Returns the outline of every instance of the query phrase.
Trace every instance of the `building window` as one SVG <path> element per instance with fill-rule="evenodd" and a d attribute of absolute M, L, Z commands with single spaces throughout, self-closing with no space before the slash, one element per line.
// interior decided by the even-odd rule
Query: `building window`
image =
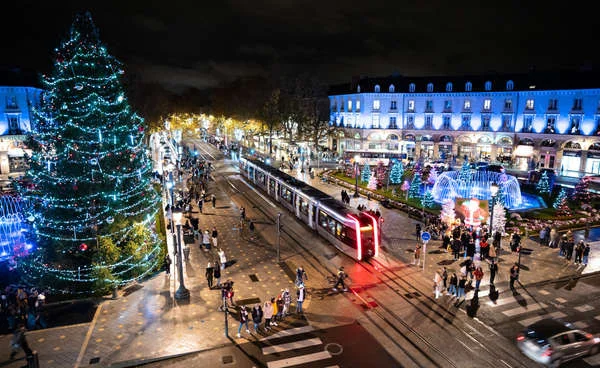
<path fill-rule="evenodd" d="M 504 131 L 509 131 L 511 127 L 511 123 L 512 119 L 510 115 L 503 115 L 502 118 L 502 125 L 501 129 Z"/>
<path fill-rule="evenodd" d="M 510 99 L 505 99 L 504 104 L 504 110 L 512 110 L 512 100 Z"/>
<path fill-rule="evenodd" d="M 449 130 L 451 125 L 451 116 L 449 115 L 444 115 L 443 118 L 443 126 L 442 124 L 443 129 Z"/>
<path fill-rule="evenodd" d="M 580 98 L 576 98 L 578 99 L 574 99 L 573 108 L 573 110 L 577 110 L 578 111 L 582 110 L 582 99 Z"/>
<path fill-rule="evenodd" d="M 414 93 L 415 91 L 415 87 L 416 87 L 414 83 L 410 83 L 409 86 L 409 92 Z"/>
<path fill-rule="evenodd" d="M 506 86 L 506 90 L 510 90 L 509 91 L 514 89 L 514 82 L 512 80 L 508 80 L 510 81 L 507 81 Z"/>
<path fill-rule="evenodd" d="M 470 110 L 471 108 L 471 104 L 470 100 L 465 100 L 464 103 L 464 110 Z"/>
<path fill-rule="evenodd" d="M 414 100 L 410 100 L 409 99 L 408 104 L 407 110 L 410 112 L 414 112 L 415 108 L 415 102 Z"/>
<path fill-rule="evenodd" d="M 452 83 L 447 83 L 446 86 L 446 92 L 452 92 Z"/>
<path fill-rule="evenodd" d="M 544 133 L 551 133 L 549 134 L 555 133 L 555 127 L 556 117 L 552 116 L 549 116 L 547 117 L 546 126 L 544 130 Z"/>
<path fill-rule="evenodd" d="M 485 99 L 484 102 L 483 109 L 485 110 L 489 110 L 487 111 L 491 110 L 491 99 Z"/>
<path fill-rule="evenodd" d="M 558 99 L 550 99 L 549 102 L 548 106 L 548 110 L 557 110 Z"/>
<path fill-rule="evenodd" d="M 425 118 L 425 124 L 424 128 L 427 129 L 431 129 L 432 125 L 432 123 L 433 117 L 430 115 L 426 115 Z"/>
<path fill-rule="evenodd" d="M 391 100 L 390 109 L 392 110 L 396 110 L 397 108 L 397 101 L 393 100 L 392 102 Z"/>
<path fill-rule="evenodd" d="M 570 128 L 569 133 L 573 135 L 580 134 L 581 134 L 580 129 L 580 122 L 581 120 L 579 116 L 573 116 L 571 117 Z"/>
<path fill-rule="evenodd" d="M 426 103 L 425 107 L 425 111 L 430 112 L 434 111 L 433 110 L 433 100 L 427 100 Z"/>
<path fill-rule="evenodd" d="M 380 100 L 374 100 L 373 103 L 373 110 L 378 111 L 380 108 Z"/>
<path fill-rule="evenodd" d="M 407 117 L 407 129 L 414 129 L 414 116 L 411 115 Z"/>
<path fill-rule="evenodd" d="M 16 96 L 7 96 L 6 99 L 6 108 L 15 109 L 17 109 L 18 108 Z"/>
<path fill-rule="evenodd" d="M 466 82 L 465 87 L 465 91 L 469 92 L 472 91 L 472 83 L 470 82 Z"/>
<path fill-rule="evenodd" d="M 487 131 L 490 129 L 490 124 L 491 118 L 489 114 L 485 114 L 487 115 L 482 115 L 482 130 Z"/>
<path fill-rule="evenodd" d="M 396 119 L 398 118 L 394 117 L 390 117 L 389 124 L 389 128 L 394 129 L 398 128 L 397 127 L 396 124 L 397 120 Z"/>
<path fill-rule="evenodd" d="M 378 129 L 380 124 L 380 117 L 379 115 L 376 115 L 372 116 L 372 128 L 374 129 Z"/>
<path fill-rule="evenodd" d="M 360 111 L 360 101 L 358 100 L 357 99 L 355 103 L 356 111 Z"/>
<path fill-rule="evenodd" d="M 463 115 L 462 118 L 462 122 L 461 129 L 465 130 L 469 130 L 470 128 L 471 116 L 469 115 Z"/>
<path fill-rule="evenodd" d="M 395 91 L 395 87 L 392 83 L 389 87 L 389 91 L 390 93 L 394 93 Z"/>
<path fill-rule="evenodd" d="M 534 100 L 532 99 L 528 99 L 526 102 L 526 109 L 529 110 L 533 110 L 534 108 Z"/>
<path fill-rule="evenodd" d="M 19 125 L 19 116 L 15 115 L 9 115 L 8 117 L 7 115 L 8 129 L 8 134 L 11 135 L 18 135 L 22 133 Z"/>
<path fill-rule="evenodd" d="M 357 93 L 360 93 L 361 91 L 360 85 L 358 85 L 357 88 Z"/>
<path fill-rule="evenodd" d="M 533 117 L 528 115 L 524 117 L 523 130 L 523 132 L 528 133 L 532 131 Z"/>
<path fill-rule="evenodd" d="M 379 93 L 380 91 L 380 87 L 379 85 L 375 85 L 374 90 L 375 93 Z"/>
<path fill-rule="evenodd" d="M 427 92 L 433 92 L 433 88 L 434 88 L 432 83 L 428 83 L 430 84 L 427 84 Z"/>
<path fill-rule="evenodd" d="M 451 110 L 452 106 L 452 101 L 450 100 L 445 100 L 444 105 L 444 110 Z"/>
<path fill-rule="evenodd" d="M 348 111 L 352 111 L 352 102 L 350 99 L 348 102 Z"/>
<path fill-rule="evenodd" d="M 492 85 L 491 81 L 486 81 L 485 84 L 485 90 L 487 91 L 491 91 L 492 87 Z"/>

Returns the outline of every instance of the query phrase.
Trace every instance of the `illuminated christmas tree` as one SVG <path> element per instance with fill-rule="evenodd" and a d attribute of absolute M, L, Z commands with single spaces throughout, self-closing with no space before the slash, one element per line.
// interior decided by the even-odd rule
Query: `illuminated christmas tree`
<path fill-rule="evenodd" d="M 371 177 L 371 171 L 370 167 L 366 162 L 362 169 L 361 174 L 361 182 L 368 183 Z"/>
<path fill-rule="evenodd" d="M 565 197 L 563 197 L 558 205 L 556 212 L 557 217 L 570 217 L 572 214 L 570 207 L 568 205 L 568 199 L 565 195 Z"/>
<path fill-rule="evenodd" d="M 537 192 L 541 195 L 546 195 L 550 194 L 551 190 L 548 176 L 546 172 L 547 171 L 544 171 L 541 177 L 536 186 Z"/>
<path fill-rule="evenodd" d="M 375 170 L 375 174 L 377 179 L 377 188 L 380 188 L 384 186 L 386 182 L 387 173 L 387 169 L 383 162 L 379 161 Z"/>
<path fill-rule="evenodd" d="M 553 204 L 553 208 L 558 209 L 564 200 L 568 198 L 567 192 L 563 186 Z"/>
<path fill-rule="evenodd" d="M 582 179 L 575 185 L 574 190 L 572 196 L 573 196 L 573 200 L 578 202 L 581 204 L 585 203 L 589 203 L 591 200 L 591 196 L 589 190 L 589 184 L 587 180 Z"/>
<path fill-rule="evenodd" d="M 430 190 L 426 191 L 421 200 L 421 203 L 423 207 L 428 208 L 432 208 L 434 205 L 435 204 L 433 195 Z"/>
<path fill-rule="evenodd" d="M 373 174 L 369 180 L 367 187 L 367 188 L 371 190 L 375 190 L 377 189 L 378 181 L 375 174 Z"/>
<path fill-rule="evenodd" d="M 398 160 L 394 160 L 392 166 L 389 176 L 389 179 L 392 184 L 400 184 L 402 180 L 402 177 L 404 173 L 404 170 L 402 162 Z"/>
<path fill-rule="evenodd" d="M 460 181 L 467 182 L 470 180 L 471 176 L 471 170 L 469 162 L 465 160 L 458 175 L 458 180 Z"/>
<path fill-rule="evenodd" d="M 421 187 L 422 183 L 421 178 L 421 174 L 417 172 L 416 172 L 410 185 L 410 187 L 408 191 L 408 197 L 411 198 L 421 198 Z"/>
<path fill-rule="evenodd" d="M 494 214 L 493 222 L 491 225 L 492 233 L 499 232 L 503 235 L 505 234 L 506 218 L 506 211 L 502 203 L 498 202 L 493 206 Z"/>
<path fill-rule="evenodd" d="M 440 219 L 442 223 L 447 224 L 448 228 L 452 228 L 454 224 L 456 217 L 455 207 L 455 203 L 453 200 L 447 199 L 442 205 L 442 207 L 440 215 Z"/>
<path fill-rule="evenodd" d="M 132 111 L 126 98 L 121 80 L 123 72 L 122 65 L 109 53 L 99 39 L 98 32 L 88 12 L 76 16 L 67 39 L 55 51 L 55 62 L 52 74 L 44 78 L 45 94 L 40 108 L 36 113 L 38 120 L 37 130 L 30 137 L 30 146 L 33 151 L 27 176 L 33 183 L 32 189 L 21 188 L 21 194 L 32 204 L 27 214 L 33 221 L 39 251 L 22 262 L 23 274 L 38 286 L 51 287 L 71 292 L 91 292 L 124 284 L 148 274 L 162 261 L 160 241 L 151 229 L 158 211 L 159 195 L 150 183 L 151 163 L 146 154 L 143 120 Z"/>

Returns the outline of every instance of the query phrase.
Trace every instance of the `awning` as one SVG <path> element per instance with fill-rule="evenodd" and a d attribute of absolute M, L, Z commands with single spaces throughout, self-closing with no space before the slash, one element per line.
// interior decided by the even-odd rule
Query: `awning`
<path fill-rule="evenodd" d="M 518 145 L 514 152 L 514 155 L 518 157 L 529 157 L 533 155 L 533 146 L 523 145 Z"/>

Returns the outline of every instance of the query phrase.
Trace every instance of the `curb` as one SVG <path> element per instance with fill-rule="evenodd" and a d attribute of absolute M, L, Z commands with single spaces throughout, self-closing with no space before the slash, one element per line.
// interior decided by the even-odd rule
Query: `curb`
<path fill-rule="evenodd" d="M 187 352 L 178 354 L 168 355 L 147 359 L 139 358 L 141 359 L 135 359 L 112 363 L 107 367 L 112 367 L 123 368 L 143 366 L 149 364 L 163 361 L 191 355 L 196 354 L 203 353 L 220 349 L 230 346 L 234 346 L 236 344 L 230 343 L 226 344 L 223 344 L 204 349 Z"/>

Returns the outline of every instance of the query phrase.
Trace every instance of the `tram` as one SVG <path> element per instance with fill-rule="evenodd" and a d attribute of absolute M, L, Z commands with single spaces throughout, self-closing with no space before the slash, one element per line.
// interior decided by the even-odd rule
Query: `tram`
<path fill-rule="evenodd" d="M 379 253 L 379 222 L 374 216 L 347 207 L 339 201 L 317 189 L 277 169 L 257 160 L 249 158 L 241 158 L 239 162 L 240 172 L 256 186 L 261 188 L 272 198 L 286 208 L 298 218 L 330 243 L 343 252 L 358 261 L 365 260 L 371 257 L 377 257 Z"/>

